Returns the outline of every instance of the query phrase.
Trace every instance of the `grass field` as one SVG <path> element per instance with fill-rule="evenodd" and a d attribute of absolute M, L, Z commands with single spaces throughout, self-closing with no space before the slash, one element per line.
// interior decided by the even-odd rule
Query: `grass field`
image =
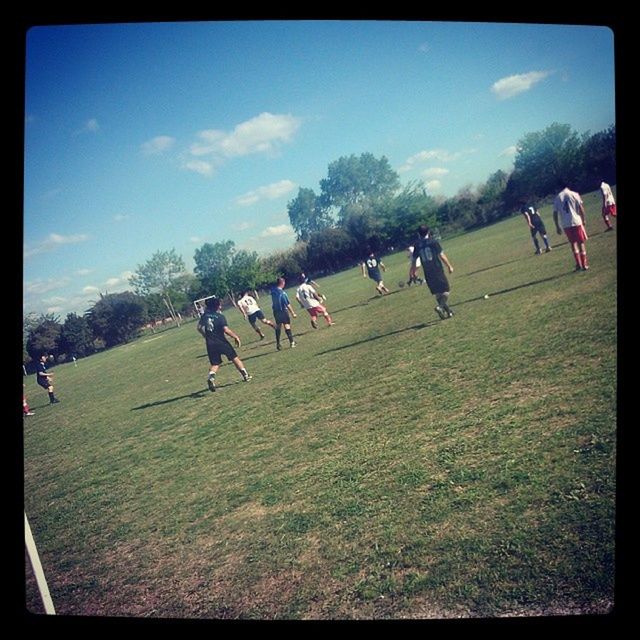
<path fill-rule="evenodd" d="M 337 325 L 313 330 L 304 311 L 293 321 L 298 347 L 276 352 L 271 329 L 262 343 L 236 310 L 226 311 L 227 319 L 244 341 L 239 352 L 254 380 L 245 384 L 231 364 L 222 365 L 215 394 L 206 390 L 207 354 L 193 322 L 55 369 L 56 392 L 62 402 L 52 408 L 31 375 L 25 382 L 34 415 L 24 421 L 24 502 L 58 615 L 241 619 L 421 619 L 609 613 L 614 607 L 617 344 L 616 275 L 616 233 L 604 233 L 597 196 L 585 197 L 591 271 L 577 274 L 565 238 L 555 234 L 549 207 L 542 210 L 554 251 L 536 257 L 521 216 L 442 242 L 455 270 L 450 278 L 455 318 L 440 322 L 426 286 L 398 287 L 407 278 L 408 262 L 404 251 L 384 258 L 389 296 L 376 297 L 373 283 L 354 268 L 319 281 Z M 26 607 L 31 612 L 43 611 L 30 567 L 26 562 Z M 264 311 L 270 316 L 269 300 L 261 298 Z"/>

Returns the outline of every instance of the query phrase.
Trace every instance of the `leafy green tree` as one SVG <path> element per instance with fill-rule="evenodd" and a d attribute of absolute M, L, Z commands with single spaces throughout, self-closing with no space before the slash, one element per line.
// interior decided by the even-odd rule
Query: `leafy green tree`
<path fill-rule="evenodd" d="M 171 290 L 177 278 L 183 275 L 186 271 L 183 259 L 173 249 L 169 251 L 157 251 L 144 265 L 139 265 L 134 275 L 130 278 L 130 282 L 136 294 L 143 297 L 152 293 L 159 293 L 164 301 L 171 316 L 178 322 L 178 318 L 171 297 Z"/>
<path fill-rule="evenodd" d="M 62 327 L 60 342 L 60 351 L 70 356 L 84 357 L 94 352 L 94 336 L 88 321 L 86 317 L 80 316 L 74 313 L 68 314 Z"/>
<path fill-rule="evenodd" d="M 297 242 L 292 248 L 282 251 L 278 251 L 271 254 L 260 259 L 260 261 L 263 277 L 263 284 L 272 284 L 277 278 L 281 276 L 292 282 L 296 279 L 298 275 L 306 269 L 308 253 L 308 247 L 306 242 Z"/>
<path fill-rule="evenodd" d="M 300 188 L 297 197 L 287 204 L 287 207 L 290 223 L 296 232 L 298 240 L 308 240 L 310 234 L 314 232 L 331 226 L 333 222 L 329 212 L 321 204 L 320 200 L 313 190 L 308 188 Z"/>
<path fill-rule="evenodd" d="M 327 178 L 320 181 L 321 191 L 320 200 L 323 208 L 336 208 L 340 210 L 340 217 L 344 218 L 345 214 L 353 214 L 353 209 L 344 210 L 367 201 L 372 205 L 382 198 L 393 194 L 401 186 L 397 173 L 392 170 L 386 157 L 377 159 L 370 153 L 364 153 L 359 156 L 342 157 L 329 165 Z"/>
<path fill-rule="evenodd" d="M 241 250 L 234 254 L 232 258 L 228 277 L 230 289 L 236 295 L 247 289 L 255 290 L 261 283 L 262 278 L 260 261 L 257 253 Z"/>
<path fill-rule="evenodd" d="M 353 238 L 344 228 L 327 228 L 311 233 L 307 249 L 307 258 L 305 271 L 318 272 L 332 272 L 351 265 L 357 255 L 357 249 Z"/>
<path fill-rule="evenodd" d="M 616 183 L 617 168 L 616 157 L 616 129 L 613 125 L 607 129 L 586 138 L 583 144 L 582 158 L 583 164 L 579 187 L 580 190 L 589 191 L 596 189 L 602 180 L 612 185 Z"/>
<path fill-rule="evenodd" d="M 40 315 L 35 324 L 30 330 L 26 343 L 26 350 L 32 360 L 38 360 L 42 354 L 53 355 L 56 359 L 60 352 L 59 346 L 62 329 L 59 318 L 53 314 Z"/>
<path fill-rule="evenodd" d="M 478 189 L 477 212 L 476 225 L 488 224 L 508 215 L 510 212 L 505 205 L 505 201 L 504 197 L 509 177 L 504 171 L 500 170 L 490 176 L 486 183 Z"/>
<path fill-rule="evenodd" d="M 380 208 L 380 215 L 383 220 L 384 231 L 387 238 L 387 242 L 395 246 L 404 244 L 408 245 L 413 241 L 417 228 L 421 224 L 435 225 L 436 219 L 437 204 L 435 199 L 427 193 L 421 182 L 409 182 L 399 193 L 382 204 Z"/>
<path fill-rule="evenodd" d="M 231 289 L 230 273 L 236 244 L 230 240 L 214 243 L 206 243 L 195 251 L 194 258 L 195 265 L 194 272 L 201 283 L 202 289 L 206 291 L 206 295 L 215 295 L 221 298 L 228 294 Z"/>
<path fill-rule="evenodd" d="M 128 291 L 121 293 L 100 295 L 100 300 L 85 314 L 94 335 L 102 339 L 107 347 L 111 347 L 128 342 L 137 337 L 140 330 L 148 320 L 147 308 L 144 299 L 133 292 Z"/>

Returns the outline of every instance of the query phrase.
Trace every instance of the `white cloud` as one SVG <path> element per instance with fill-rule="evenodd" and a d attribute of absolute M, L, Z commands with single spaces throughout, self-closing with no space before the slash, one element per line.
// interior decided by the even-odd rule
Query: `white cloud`
<path fill-rule="evenodd" d="M 515 156 L 517 152 L 517 146 L 513 145 L 504 149 L 499 155 L 499 157 L 508 157 Z"/>
<path fill-rule="evenodd" d="M 237 125 L 229 133 L 221 130 L 205 130 L 197 133 L 199 140 L 190 147 L 190 153 L 194 156 L 212 156 L 220 161 L 231 158 L 258 153 L 270 153 L 275 151 L 281 144 L 290 142 L 300 126 L 301 120 L 289 114 L 273 114 L 266 112 Z"/>
<path fill-rule="evenodd" d="M 60 246 L 67 244 L 73 244 L 83 242 L 89 239 L 89 236 L 85 234 L 78 234 L 66 236 L 54 233 L 52 233 L 44 240 L 32 247 L 28 249 L 25 246 L 24 254 L 24 258 L 28 258 L 46 252 L 52 251 Z"/>
<path fill-rule="evenodd" d="M 141 151 L 146 155 L 151 155 L 160 154 L 171 148 L 175 142 L 175 138 L 169 136 L 161 135 L 162 136 L 157 136 L 149 140 L 141 145 Z"/>
<path fill-rule="evenodd" d="M 449 173 L 449 169 L 437 167 L 432 167 L 434 168 L 429 168 L 424 170 L 421 175 L 425 178 L 431 178 L 439 176 L 443 176 Z"/>
<path fill-rule="evenodd" d="M 294 182 L 285 179 L 275 183 L 260 187 L 236 198 L 235 203 L 240 206 L 249 206 L 261 200 L 271 200 L 276 199 L 291 192 L 296 186 Z"/>
<path fill-rule="evenodd" d="M 277 236 L 290 235 L 294 235 L 295 233 L 292 227 L 288 224 L 283 224 L 279 225 L 273 226 L 268 227 L 260 233 L 260 237 L 264 238 Z"/>
<path fill-rule="evenodd" d="M 430 191 L 438 191 L 441 187 L 441 182 L 438 180 L 432 180 L 430 181 L 429 181 L 425 184 L 426 188 Z"/>
<path fill-rule="evenodd" d="M 45 281 L 39 280 L 25 283 L 24 290 L 26 295 L 41 295 L 47 292 L 62 288 L 69 283 L 69 278 L 60 278 L 62 279 L 54 280 L 50 279 Z"/>
<path fill-rule="evenodd" d="M 503 78 L 497 81 L 492 85 L 491 90 L 496 96 L 500 100 L 508 99 L 531 89 L 534 85 L 548 77 L 552 73 L 549 71 L 534 71 L 526 73 L 513 75 Z"/>
<path fill-rule="evenodd" d="M 184 168 L 193 171 L 202 175 L 207 176 L 212 175 L 213 171 L 213 165 L 209 162 L 198 160 L 194 160 L 183 163 Z"/>
<path fill-rule="evenodd" d="M 237 223 L 233 225 L 231 225 L 234 230 L 239 231 L 243 231 L 253 227 L 253 223 L 248 222 L 246 221 L 242 221 L 244 222 Z"/>
<path fill-rule="evenodd" d="M 405 173 L 415 168 L 417 165 L 432 161 L 445 162 L 452 162 L 462 157 L 476 152 L 476 149 L 468 149 L 456 152 L 451 152 L 444 149 L 434 149 L 432 150 L 423 150 L 409 157 L 405 162 L 398 170 L 399 173 Z"/>
<path fill-rule="evenodd" d="M 96 294 L 100 292 L 100 289 L 97 287 L 89 285 L 90 286 L 86 286 L 82 289 L 82 293 L 88 295 L 92 295 Z"/>
<path fill-rule="evenodd" d="M 97 132 L 100 128 L 98 121 L 94 118 L 90 118 L 92 119 L 87 120 L 81 128 L 73 132 L 73 136 L 88 133 L 93 133 Z"/>
<path fill-rule="evenodd" d="M 112 290 L 115 288 L 122 288 L 120 287 L 129 288 L 130 286 L 130 278 L 134 275 L 134 271 L 124 271 L 118 276 L 107 279 L 104 284 L 108 289 Z"/>
<path fill-rule="evenodd" d="M 78 275 L 82 276 L 90 274 L 92 271 L 92 269 L 84 268 L 76 271 L 75 274 Z"/>

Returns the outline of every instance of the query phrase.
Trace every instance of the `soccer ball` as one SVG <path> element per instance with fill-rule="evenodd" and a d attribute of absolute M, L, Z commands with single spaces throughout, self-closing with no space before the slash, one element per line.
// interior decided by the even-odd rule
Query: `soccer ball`
<path fill-rule="evenodd" d="M 399 287 L 402 288 L 405 286 L 405 282 L 403 281 L 399 281 L 398 284 Z"/>

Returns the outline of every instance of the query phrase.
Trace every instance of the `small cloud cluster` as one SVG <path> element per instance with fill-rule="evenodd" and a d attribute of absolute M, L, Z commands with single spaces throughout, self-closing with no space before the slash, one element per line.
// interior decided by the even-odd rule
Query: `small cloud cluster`
<path fill-rule="evenodd" d="M 273 226 L 268 227 L 260 233 L 260 238 L 267 238 L 279 236 L 291 235 L 291 236 L 295 235 L 294 229 L 288 224 L 283 224 L 279 225 Z"/>
<path fill-rule="evenodd" d="M 296 187 L 295 183 L 290 180 L 285 179 L 275 183 L 260 187 L 236 198 L 236 204 L 240 206 L 250 206 L 262 200 L 273 200 L 289 193 Z"/>
<path fill-rule="evenodd" d="M 432 161 L 445 162 L 452 162 L 464 156 L 475 152 L 475 149 L 471 149 L 453 153 L 443 149 L 436 149 L 432 150 L 423 150 L 409 157 L 405 162 L 398 170 L 399 173 L 405 173 L 414 169 L 417 165 Z"/>
<path fill-rule="evenodd" d="M 508 76 L 497 81 L 492 85 L 491 90 L 498 99 L 503 100 L 513 97 L 529 90 L 536 84 L 547 78 L 552 73 L 549 71 L 532 71 L 527 73 Z"/>
<path fill-rule="evenodd" d="M 60 234 L 51 233 L 46 239 L 29 248 L 25 247 L 24 254 L 23 253 L 25 259 L 40 254 L 52 251 L 62 245 L 79 243 L 88 240 L 89 236 L 85 234 L 78 234 L 65 236 Z"/>
<path fill-rule="evenodd" d="M 149 140 L 141 145 L 141 151 L 146 155 L 158 155 L 172 148 L 176 141 L 172 136 L 160 135 Z"/>

